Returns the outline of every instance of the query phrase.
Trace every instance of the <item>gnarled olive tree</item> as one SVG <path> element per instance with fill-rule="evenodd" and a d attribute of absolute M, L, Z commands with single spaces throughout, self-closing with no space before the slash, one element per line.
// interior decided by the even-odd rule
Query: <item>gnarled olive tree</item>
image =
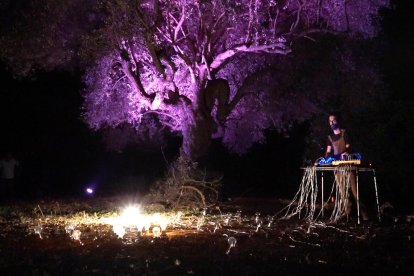
<path fill-rule="evenodd" d="M 168 131 L 181 135 L 183 141 L 180 154 L 194 160 L 205 153 L 212 137 L 222 137 L 223 143 L 236 152 L 243 152 L 255 142 L 264 141 L 263 130 L 272 127 L 283 129 L 292 121 L 305 119 L 317 109 L 314 102 L 293 92 L 288 95 L 279 91 L 266 68 L 275 61 L 274 57 L 291 53 L 295 44 L 302 43 L 304 39 L 317 39 L 318 34 L 329 33 L 334 35 L 367 38 L 374 37 L 378 29 L 376 17 L 380 8 L 389 5 L 387 0 L 216 0 L 209 1 L 191 0 L 122 0 L 108 1 L 86 0 L 63 1 L 35 0 L 28 6 L 22 5 L 16 17 L 10 16 L 14 23 L 2 27 L 2 57 L 21 75 L 31 74 L 38 69 L 49 70 L 59 68 L 67 69 L 79 65 L 85 69 L 84 118 L 92 129 L 113 128 L 129 128 L 129 138 L 144 136 L 151 140 Z"/>

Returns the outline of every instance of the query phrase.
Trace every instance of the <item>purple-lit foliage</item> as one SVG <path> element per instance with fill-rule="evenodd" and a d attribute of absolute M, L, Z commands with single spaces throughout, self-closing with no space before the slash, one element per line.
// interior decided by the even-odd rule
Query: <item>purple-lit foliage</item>
<path fill-rule="evenodd" d="M 211 137 L 223 137 L 223 142 L 234 151 L 241 153 L 248 149 L 254 142 L 264 142 L 263 130 L 273 127 L 281 129 L 288 127 L 289 123 L 307 118 L 317 107 L 304 97 L 283 97 L 282 92 L 268 85 L 275 83 L 266 71 L 272 60 L 271 55 L 288 55 L 291 51 L 291 45 L 300 38 L 321 32 L 346 33 L 366 37 L 373 37 L 377 29 L 372 17 L 386 1 L 159 1 L 126 2 L 117 1 L 116 8 L 111 7 L 110 25 L 118 24 L 119 28 L 114 30 L 114 49 L 103 56 L 88 70 L 85 79 L 88 88 L 85 97 L 85 117 L 92 128 L 115 127 L 126 123 L 136 128 L 139 135 L 144 119 L 150 116 L 153 127 L 167 127 L 170 131 L 181 133 L 183 137 L 182 153 L 193 158 L 203 154 L 207 148 Z M 147 120 L 145 131 L 150 130 Z"/>
<path fill-rule="evenodd" d="M 47 68 L 69 63 L 79 58 L 87 65 L 84 81 L 86 85 L 84 96 L 84 118 L 92 129 L 128 129 L 129 134 L 116 138 L 118 147 L 126 145 L 131 138 L 145 136 L 147 140 L 161 140 L 160 136 L 169 131 L 181 135 L 183 139 L 182 154 L 194 159 L 205 153 L 212 137 L 223 139 L 223 143 L 235 152 L 244 153 L 253 143 L 265 141 L 263 131 L 269 128 L 287 129 L 292 122 L 305 120 L 318 109 L 314 101 L 300 94 L 300 89 L 287 92 L 279 83 L 280 78 L 273 74 L 281 73 L 270 68 L 274 67 L 278 56 L 288 55 L 297 43 L 303 43 L 304 39 L 315 40 L 321 33 L 358 38 L 373 38 L 378 30 L 376 18 L 380 8 L 388 5 L 388 0 L 218 0 L 209 1 L 181 0 L 140 1 L 122 0 L 98 2 L 92 1 L 72 1 L 72 5 L 59 0 L 53 5 L 51 1 L 36 0 L 50 5 L 42 8 L 59 12 L 59 20 L 54 20 L 52 24 L 43 26 L 53 41 L 52 31 L 56 33 L 62 55 L 54 51 L 47 57 L 40 55 L 31 55 L 29 67 L 39 66 Z M 64 6 L 84 9 L 83 28 L 64 17 Z M 76 26 L 67 37 L 61 32 L 69 26 Z M 10 46 L 6 57 L 18 56 Z M 54 49 L 51 44 L 45 48 Z"/>

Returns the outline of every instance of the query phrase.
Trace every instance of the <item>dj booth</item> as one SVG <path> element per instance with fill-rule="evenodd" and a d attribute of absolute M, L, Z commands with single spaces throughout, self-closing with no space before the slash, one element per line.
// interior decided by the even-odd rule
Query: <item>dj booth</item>
<path fill-rule="evenodd" d="M 378 220 L 381 221 L 378 196 L 378 191 L 375 170 L 373 167 L 360 165 L 360 162 L 344 161 L 337 162 L 332 162 L 332 164 L 326 165 L 321 165 L 317 164 L 313 166 L 302 168 L 303 169 L 311 168 L 315 171 L 316 175 L 316 184 L 317 186 L 320 177 L 321 195 L 321 213 L 323 218 L 324 210 L 324 179 L 327 173 L 337 174 L 341 172 L 341 170 L 345 171 L 349 171 L 355 174 L 356 190 L 356 199 L 357 207 L 358 225 L 360 222 L 360 188 L 359 173 L 368 173 L 372 174 L 373 184 L 374 186 L 377 211 Z M 335 179 L 334 185 L 338 185 L 337 181 Z"/>

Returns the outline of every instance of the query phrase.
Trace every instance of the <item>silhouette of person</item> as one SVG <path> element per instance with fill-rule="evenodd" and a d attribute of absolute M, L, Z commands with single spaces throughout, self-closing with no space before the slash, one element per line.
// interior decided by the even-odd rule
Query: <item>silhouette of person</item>
<path fill-rule="evenodd" d="M 15 159 L 11 153 L 7 153 L 4 158 L 0 161 L 1 177 L 1 186 L 2 196 L 5 197 L 11 197 L 15 196 L 15 187 L 16 169 L 20 166 L 19 162 Z"/>

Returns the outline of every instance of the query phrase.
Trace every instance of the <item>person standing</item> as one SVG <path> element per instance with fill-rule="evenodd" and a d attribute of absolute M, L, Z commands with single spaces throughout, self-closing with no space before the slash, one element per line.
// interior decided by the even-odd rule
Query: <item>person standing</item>
<path fill-rule="evenodd" d="M 325 156 L 325 158 L 330 156 L 336 159 L 343 159 L 350 151 L 350 142 L 348 134 L 345 129 L 341 129 L 339 122 L 336 115 L 329 115 L 329 124 L 332 130 L 332 134 L 328 135 L 328 141 Z"/>
<path fill-rule="evenodd" d="M 17 166 L 18 168 L 20 165 L 18 161 L 14 158 L 12 154 L 8 153 L 0 162 L 1 176 L 1 183 L 2 197 L 13 197 L 15 194 L 15 182 Z"/>
<path fill-rule="evenodd" d="M 329 124 L 332 132 L 328 137 L 327 145 L 326 149 L 325 158 L 330 157 L 339 160 L 344 160 L 351 152 L 351 145 L 349 136 L 346 130 L 341 128 L 341 126 L 336 115 L 332 114 L 328 116 L 329 120 Z M 357 191 L 355 173 L 351 171 L 348 179 L 344 172 L 338 171 L 335 175 L 336 181 L 339 186 L 339 191 L 342 198 L 346 202 L 347 202 L 345 211 L 347 216 L 351 212 L 352 204 L 351 200 L 348 198 L 346 198 L 347 192 L 345 184 L 349 178 L 349 184 L 352 196 L 355 202 L 357 201 Z M 363 220 L 368 220 L 368 216 L 365 207 L 360 200 L 359 204 L 361 207 L 361 215 Z"/>

